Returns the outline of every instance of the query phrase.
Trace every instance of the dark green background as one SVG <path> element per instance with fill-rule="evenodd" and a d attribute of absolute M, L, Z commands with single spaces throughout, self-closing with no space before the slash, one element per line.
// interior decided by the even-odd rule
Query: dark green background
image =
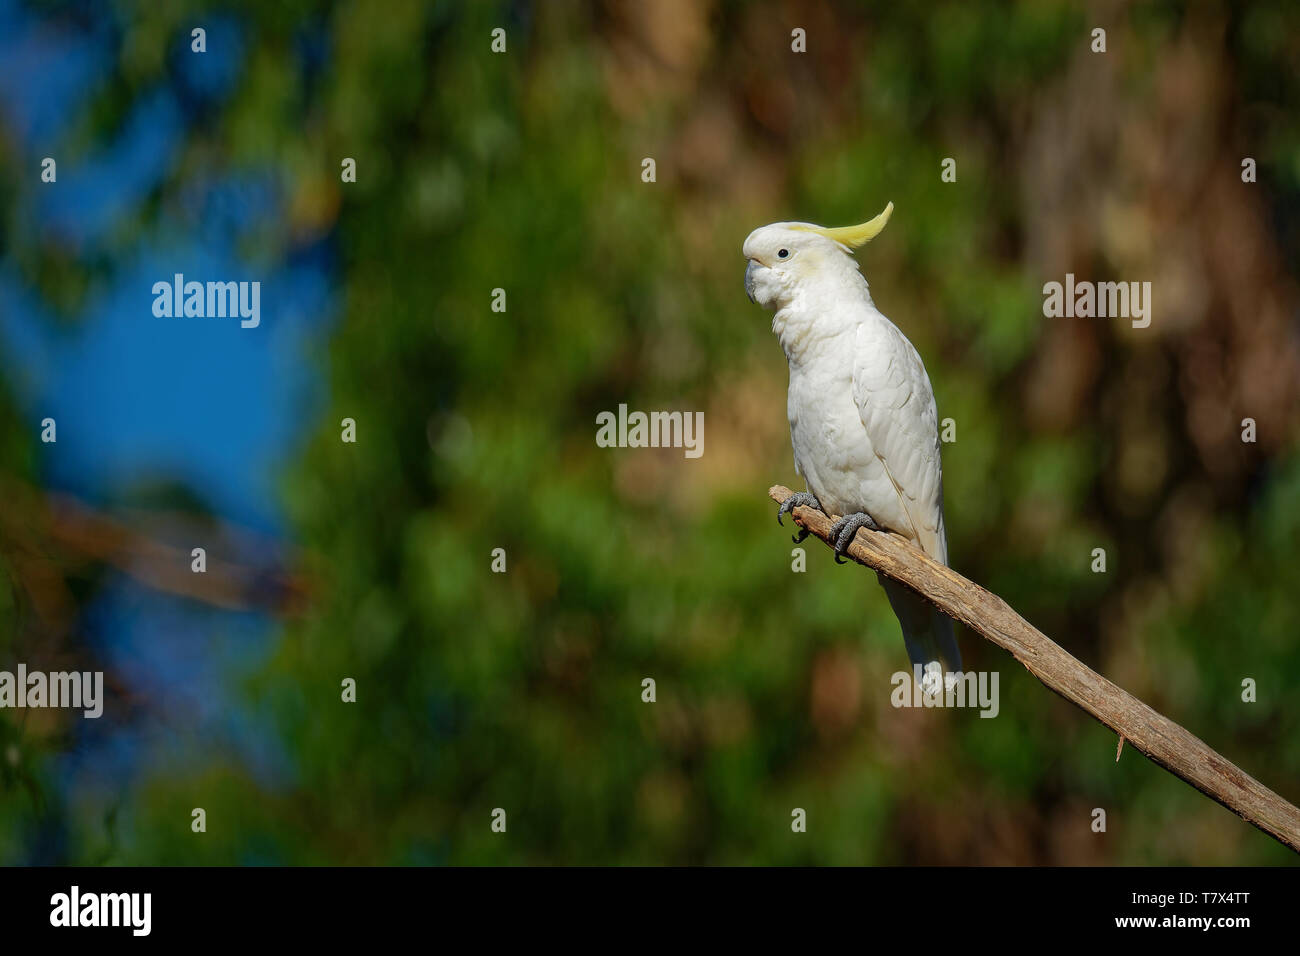
<path fill-rule="evenodd" d="M 313 437 L 279 485 L 311 600 L 278 627 L 271 661 L 238 687 L 291 758 L 291 785 L 270 789 L 221 751 L 184 771 L 159 763 L 89 799 L 60 793 L 47 767 L 69 743 L 66 725 L 29 726 L 0 711 L 0 737 L 22 749 L 0 778 L 0 859 L 23 860 L 27 834 L 58 812 L 65 863 L 640 864 L 1291 864 L 1294 855 L 1130 750 L 1115 764 L 1115 737 L 1040 685 L 1008 656 L 959 628 L 966 665 L 1001 672 L 1001 715 L 891 709 L 889 675 L 908 664 L 896 623 L 873 576 L 808 541 L 808 573 L 792 574 L 790 535 L 775 526 L 767 486 L 795 483 L 785 413 L 786 364 L 763 312 L 745 299 L 740 244 L 751 228 L 774 220 L 856 223 L 896 203 L 890 227 L 859 255 L 877 303 L 918 346 L 958 440 L 943 447 L 950 559 L 1077 657 L 1189 729 L 1287 798 L 1300 799 L 1300 618 L 1295 564 L 1300 535 L 1297 308 L 1300 17 L 1293 2 L 1107 5 L 1064 3 L 236 3 L 248 48 L 236 94 L 213 119 L 205 148 L 231 167 L 269 163 L 285 176 L 303 222 L 337 236 L 341 319 L 319 360 L 329 403 L 301 427 Z M 705 411 L 704 454 L 596 447 L 595 415 L 628 406 Z M 1153 282 L 1153 323 L 1043 317 L 1041 286 L 1068 273 L 1087 279 Z M 45 640 L 10 553 L 0 635 L 17 652 Z M 10 476 L 40 481 L 37 429 L 5 401 L 0 436 Z M 309 90 L 287 63 L 294 29 L 307 17 L 323 22 L 331 53 Z M 172 3 L 138 13 L 150 36 L 182 37 L 201 11 Z M 94 592 L 95 573 L 70 562 L 64 573 L 80 602 Z M 340 157 L 357 158 L 358 183 L 338 182 Z M 358 680 L 358 703 L 339 703 L 342 678 Z M 489 31 L 508 30 L 508 53 L 490 53 Z M 207 809 L 208 833 L 189 832 L 193 806 Z M 508 810 L 508 834 L 489 831 L 492 808 Z M 338 441 L 343 416 L 357 421 L 357 444 Z M 791 808 L 807 809 L 808 833 L 791 833 Z M 794 26 L 808 30 L 808 53 L 789 51 Z M 1259 183 L 1241 183 L 1244 156 L 1258 160 Z M 1240 442 L 1242 418 L 1257 419 L 1259 442 Z M 1106 54 L 1089 51 L 1095 26 L 1108 29 Z M 641 703 L 642 678 L 657 680 L 658 703 Z M 489 573 L 495 547 L 507 550 L 508 573 Z M 943 158 L 957 159 L 957 183 L 940 182 Z M 656 158 L 658 182 L 641 182 L 642 158 Z M 1107 573 L 1090 572 L 1094 547 L 1107 549 Z M 495 287 L 507 289 L 508 312 L 489 310 Z M 1090 831 L 1095 807 L 1109 814 L 1105 834 Z M 1246 677 L 1258 682 L 1258 702 L 1241 702 Z"/>

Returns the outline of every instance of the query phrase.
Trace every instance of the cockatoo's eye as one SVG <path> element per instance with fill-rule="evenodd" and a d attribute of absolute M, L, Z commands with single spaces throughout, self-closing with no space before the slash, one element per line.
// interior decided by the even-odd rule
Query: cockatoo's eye
<path fill-rule="evenodd" d="M 788 249 L 783 248 L 778 251 L 777 255 L 779 259 L 787 259 L 790 254 Z"/>

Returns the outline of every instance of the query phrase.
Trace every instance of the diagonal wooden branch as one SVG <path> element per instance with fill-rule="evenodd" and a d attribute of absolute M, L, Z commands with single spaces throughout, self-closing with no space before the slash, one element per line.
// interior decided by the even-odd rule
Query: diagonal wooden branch
<path fill-rule="evenodd" d="M 860 530 L 846 553 L 854 560 L 916 590 L 943 611 L 1009 652 L 1046 686 L 1095 718 L 1153 761 L 1296 852 L 1300 852 L 1300 810 L 1274 793 L 1180 726 L 1084 665 L 1023 619 L 1001 598 L 926 556 L 895 534 Z M 791 513 L 796 523 L 829 545 L 830 518 L 819 511 L 798 505 Z M 780 484 L 769 489 L 769 497 L 782 504 L 793 492 Z"/>

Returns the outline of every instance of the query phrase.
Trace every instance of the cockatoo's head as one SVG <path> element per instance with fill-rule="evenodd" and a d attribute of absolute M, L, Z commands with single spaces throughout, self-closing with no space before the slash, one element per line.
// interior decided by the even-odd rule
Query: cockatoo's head
<path fill-rule="evenodd" d="M 746 238 L 742 251 L 748 262 L 745 275 L 745 286 L 750 299 L 765 308 L 779 309 L 789 302 L 799 285 L 820 278 L 858 272 L 851 251 L 882 232 L 893 210 L 892 201 L 877 217 L 860 225 L 836 228 L 827 228 L 803 222 L 780 222 L 757 228 Z"/>

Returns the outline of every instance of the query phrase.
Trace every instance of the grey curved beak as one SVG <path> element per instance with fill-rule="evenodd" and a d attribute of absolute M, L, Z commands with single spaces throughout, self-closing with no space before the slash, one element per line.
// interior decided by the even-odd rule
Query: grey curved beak
<path fill-rule="evenodd" d="M 752 303 L 756 303 L 754 288 L 755 284 L 754 275 L 757 264 L 754 259 L 749 259 L 745 274 L 745 286 L 748 297 Z"/>

